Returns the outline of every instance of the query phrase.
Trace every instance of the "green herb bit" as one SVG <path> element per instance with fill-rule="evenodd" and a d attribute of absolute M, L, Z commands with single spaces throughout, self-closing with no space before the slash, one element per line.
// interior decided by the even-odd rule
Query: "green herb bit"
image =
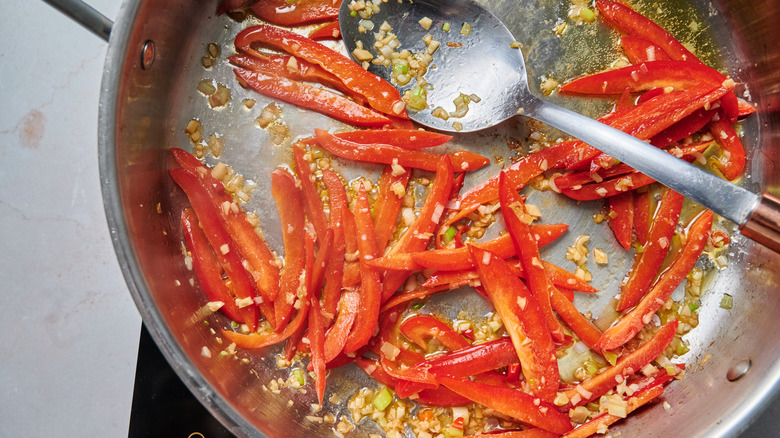
<path fill-rule="evenodd" d="M 733 298 L 732 296 L 728 294 L 724 294 L 722 298 L 720 303 L 720 307 L 727 310 L 732 309 L 733 305 Z"/>
<path fill-rule="evenodd" d="M 295 369 L 293 372 L 293 376 L 295 377 L 297 381 L 300 385 L 304 385 L 305 383 L 305 378 L 302 371 L 299 369 Z"/>
<path fill-rule="evenodd" d="M 424 301 L 419 301 L 413 305 L 412 308 L 414 310 L 418 310 L 424 306 Z"/>
<path fill-rule="evenodd" d="M 450 30 L 450 23 L 446 22 L 442 24 L 442 30 L 445 32 L 449 32 Z"/>
<path fill-rule="evenodd" d="M 447 244 L 454 238 L 457 232 L 457 230 L 453 227 L 449 227 L 446 231 L 444 235 L 444 243 Z"/>
<path fill-rule="evenodd" d="M 463 25 L 460 31 L 460 34 L 467 36 L 470 35 L 472 29 L 471 25 L 467 23 L 463 23 Z"/>
<path fill-rule="evenodd" d="M 690 303 L 689 308 L 691 311 L 695 311 L 700 307 L 696 304 L 691 304 Z"/>
<path fill-rule="evenodd" d="M 609 365 L 615 366 L 618 355 L 616 353 L 608 351 L 604 351 L 604 358 L 611 364 Z"/>
<path fill-rule="evenodd" d="M 378 410 L 383 411 L 390 405 L 393 399 L 393 395 L 387 387 L 383 387 L 376 395 L 373 400 L 374 405 Z"/>
<path fill-rule="evenodd" d="M 683 355 L 690 351 L 689 347 L 682 341 L 681 341 L 676 345 L 675 350 L 675 354 L 679 356 Z"/>
<path fill-rule="evenodd" d="M 580 11 L 579 15 L 583 20 L 587 22 L 591 22 L 595 20 L 596 16 L 594 11 L 591 9 L 587 7 L 583 7 Z"/>
<path fill-rule="evenodd" d="M 357 11 L 351 11 L 350 14 L 351 17 L 356 17 L 357 15 Z"/>

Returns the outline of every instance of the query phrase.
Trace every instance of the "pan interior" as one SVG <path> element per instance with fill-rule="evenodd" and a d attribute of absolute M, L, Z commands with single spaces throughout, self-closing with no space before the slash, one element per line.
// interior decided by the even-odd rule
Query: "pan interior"
<path fill-rule="evenodd" d="M 166 173 L 174 165 L 167 152 L 170 147 L 194 149 L 184 129 L 192 119 L 198 120 L 205 138 L 216 134 L 225 146 L 218 160 L 208 155 L 207 163 L 225 162 L 257 186 L 246 209 L 257 212 L 270 246 L 282 254 L 279 219 L 270 192 L 270 172 L 291 161 L 290 144 L 296 139 L 313 135 L 313 127 L 334 130 L 345 126 L 319 114 L 280 103 L 281 115 L 269 128 L 259 128 L 256 119 L 271 100 L 238 86 L 225 57 L 234 53 L 232 38 L 252 21 L 239 22 L 214 15 L 218 1 L 195 7 L 181 0 L 126 2 L 113 33 L 104 78 L 100 125 L 101 172 L 108 219 L 122 269 L 147 326 L 169 361 L 193 392 L 238 436 L 331 436 L 334 425 L 310 419 L 314 416 L 350 417 L 345 403 L 357 389 L 375 384 L 354 366 L 339 368 L 329 373 L 325 407 L 317 412 L 314 390 L 272 389 L 271 380 L 287 380 L 293 368 L 276 369 L 277 348 L 228 354 L 217 339 L 225 318 L 204 313 L 205 299 L 184 262 L 179 216 L 187 201 Z M 664 396 L 672 409 L 647 409 L 611 431 L 629 436 L 642 429 L 650 436 L 733 436 L 740 430 L 763 398 L 773 391 L 780 372 L 775 364 L 780 349 L 773 335 L 778 329 L 780 257 L 737 237 L 728 255 L 728 267 L 713 271 L 706 280 L 699 313 L 700 325 L 685 337 L 692 349 L 679 359 L 689 365 L 684 380 L 671 385 Z M 780 127 L 777 111 L 780 79 L 774 66 L 780 65 L 777 28 L 770 20 L 780 18 L 779 8 L 772 0 L 690 3 L 675 0 L 659 5 L 645 0 L 634 6 L 687 40 L 707 63 L 719 65 L 740 82 L 761 113 L 742 123 L 750 168 L 742 183 L 749 189 L 777 191 L 780 172 L 775 171 Z M 615 56 L 615 35 L 599 22 L 583 25 L 571 24 L 558 36 L 552 30 L 567 17 L 570 4 L 550 0 L 528 1 L 499 0 L 481 2 L 504 21 L 522 43 L 532 91 L 541 96 L 540 85 L 545 79 L 561 80 L 608 67 Z M 611 260 L 605 267 L 589 261 L 594 286 L 604 291 L 596 297 L 578 297 L 577 306 L 597 314 L 616 292 L 617 286 L 631 265 L 631 254 L 619 251 L 608 228 L 592 220 L 604 207 L 599 203 L 578 204 L 552 193 L 526 190 L 531 202 L 541 207 L 546 223 L 563 222 L 572 225 L 567 234 L 544 250 L 542 257 L 572 270 L 574 265 L 564 259 L 566 250 L 580 234 L 590 236 L 589 248 L 606 249 Z M 555 140 L 559 134 L 527 120 L 515 119 L 485 132 L 457 136 L 448 148 L 467 149 L 508 162 L 516 152 L 532 146 L 531 132 L 538 131 Z M 491 309 L 472 291 L 462 290 L 433 300 L 423 309 L 449 316 L 481 318 Z M 595 116 L 607 110 L 612 102 L 552 95 L 545 98 L 566 107 Z M 229 105 L 212 109 L 197 87 L 203 79 L 230 89 Z M 347 181 L 363 176 L 376 181 L 380 168 L 332 160 Z M 729 368 L 748 357 L 753 366 L 746 376 L 732 383 L 725 379 Z M 141 68 L 140 48 L 151 40 L 157 57 L 150 69 Z M 501 167 L 494 165 L 467 177 L 466 188 L 498 172 Z M 206 68 L 201 64 L 211 42 L 221 48 L 214 67 Z M 350 437 L 380 432 L 372 422 L 363 421 Z M 734 296 L 734 308 L 728 311 L 718 306 L 724 293 Z M 246 99 L 256 101 L 249 109 Z"/>

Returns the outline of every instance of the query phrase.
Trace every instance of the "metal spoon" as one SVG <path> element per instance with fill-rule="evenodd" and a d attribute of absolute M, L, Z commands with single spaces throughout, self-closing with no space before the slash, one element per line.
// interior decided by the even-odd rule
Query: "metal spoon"
<path fill-rule="evenodd" d="M 432 87 L 427 96 L 430 109 L 410 112 L 410 117 L 422 125 L 436 130 L 450 132 L 470 132 L 488 128 L 519 114 L 536 119 L 575 137 L 610 155 L 739 225 L 742 234 L 780 253 L 780 198 L 766 193 L 759 196 L 692 165 L 623 132 L 584 116 L 539 99 L 530 92 L 523 55 L 511 33 L 501 21 L 486 9 L 470 0 L 390 0 L 379 5 L 379 12 L 366 19 L 350 12 L 350 0 L 345 0 L 341 6 L 339 20 L 344 43 L 352 55 L 359 43 L 377 57 L 374 34 L 386 20 L 400 41 L 400 47 L 415 52 L 425 50 L 424 36 L 449 26 L 446 41 L 458 47 L 452 51 L 443 46 L 435 53 L 434 68 L 429 68 L 424 78 Z M 434 116 L 430 108 L 450 104 L 460 93 L 479 96 L 479 102 L 471 104 L 465 116 L 457 119 L 461 126 L 453 127 L 453 121 Z M 369 70 L 391 82 L 391 68 L 369 63 Z M 431 21 L 430 30 L 423 29 L 419 21 L 425 18 Z M 464 22 L 471 26 L 470 35 L 460 34 Z M 413 82 L 397 88 L 402 92 L 415 86 Z"/>

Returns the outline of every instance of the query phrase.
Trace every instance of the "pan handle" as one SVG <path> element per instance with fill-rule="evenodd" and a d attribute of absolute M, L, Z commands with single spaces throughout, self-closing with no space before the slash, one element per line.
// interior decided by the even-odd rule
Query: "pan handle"
<path fill-rule="evenodd" d="M 105 41 L 108 42 L 111 31 L 113 25 L 112 21 L 83 1 L 79 0 L 42 0 L 92 32 Z"/>
<path fill-rule="evenodd" d="M 753 211 L 747 219 L 745 223 L 741 225 L 741 233 L 746 236 L 779 253 L 780 253 L 780 197 L 775 196 L 768 193 L 763 193 L 758 205 Z"/>

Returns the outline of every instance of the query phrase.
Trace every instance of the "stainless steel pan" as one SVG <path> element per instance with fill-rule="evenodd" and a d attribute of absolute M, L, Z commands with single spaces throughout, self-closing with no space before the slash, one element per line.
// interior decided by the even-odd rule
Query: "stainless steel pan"
<path fill-rule="evenodd" d="M 237 436 L 330 436 L 332 425 L 307 421 L 307 415 L 348 414 L 343 404 L 326 404 L 323 412 L 313 413 L 314 392 L 283 391 L 278 395 L 262 388 L 270 379 L 289 376 L 289 370 L 276 370 L 273 348 L 262 355 L 240 353 L 240 359 L 202 356 L 204 345 L 216 352 L 215 337 L 199 312 L 206 299 L 189 281 L 193 274 L 184 267 L 178 214 L 187 201 L 168 177 L 170 147 L 191 148 L 183 131 L 187 121 L 198 117 L 207 132 L 220 133 L 227 149 L 222 159 L 260 184 L 249 206 L 259 212 L 271 246 L 281 249 L 276 211 L 268 192 L 268 173 L 288 158 L 289 138 L 276 147 L 266 131 L 254 127 L 254 118 L 267 100 L 238 87 L 224 62 L 208 71 L 199 65 L 208 42 L 218 42 L 224 54 L 231 52 L 231 39 L 243 25 L 213 15 L 218 1 L 149 0 L 124 2 L 111 34 L 102 87 L 99 127 L 101 181 L 107 217 L 120 265 L 146 326 L 177 373 L 203 403 Z M 681 359 L 690 365 L 684 381 L 671 384 L 664 396 L 672 408 L 668 412 L 658 406 L 637 413 L 612 430 L 626 436 L 737 436 L 777 389 L 780 376 L 780 345 L 775 334 L 780 331 L 780 256 L 743 239 L 733 245 L 728 266 L 706 284 L 698 327 L 687 337 L 693 348 Z M 731 75 L 745 83 L 760 112 L 745 122 L 745 142 L 749 150 L 749 172 L 743 183 L 753 191 L 765 190 L 779 195 L 780 121 L 780 5 L 774 0 L 696 2 L 693 8 L 664 1 L 666 11 L 677 16 L 680 30 L 696 18 L 714 39 L 711 43 L 703 33 L 697 47 L 722 47 L 710 59 L 722 59 Z M 546 19 L 564 16 L 569 2 L 522 2 L 495 0 L 486 2 L 534 52 L 528 67 L 532 75 L 577 73 L 592 68 L 593 59 L 568 56 L 582 48 L 561 46 L 554 38 L 539 38 L 552 25 Z M 539 198 L 566 207 L 549 218 L 579 224 L 566 241 L 550 248 L 548 256 L 560 259 L 565 248 L 578 234 L 591 234 L 597 245 L 607 247 L 609 236 L 589 218 L 596 206 L 575 208 L 561 199 Z M 494 132 L 458 138 L 459 146 L 476 148 L 488 155 L 510 155 L 505 146 L 509 138 L 523 138 L 529 132 L 523 122 L 499 126 Z M 603 298 L 577 304 L 597 311 L 614 292 L 614 287 L 630 264 L 628 257 L 615 255 L 609 269 L 593 269 L 595 285 L 605 290 Z M 358 388 L 372 383 L 356 369 L 346 366 L 329 374 L 327 398 L 336 393 L 344 400 Z M 337 122 L 285 105 L 283 118 L 294 136 L 310 134 L 312 124 L 328 128 L 338 126 Z M 223 110 L 210 110 L 195 87 L 205 77 L 230 86 L 233 104 Z M 538 15 L 538 26 L 517 28 L 517 17 L 524 12 Z M 718 306 L 723 293 L 734 295 L 734 309 L 725 311 Z M 239 105 L 244 96 L 259 100 L 252 113 Z M 378 431 L 364 422 L 351 436 L 364 436 Z M 214 326 L 224 321 L 214 314 L 207 318 Z M 468 292 L 458 292 L 462 300 L 475 301 Z M 577 107 L 581 102 L 560 100 L 561 104 Z M 355 173 L 373 172 L 366 166 Z"/>

